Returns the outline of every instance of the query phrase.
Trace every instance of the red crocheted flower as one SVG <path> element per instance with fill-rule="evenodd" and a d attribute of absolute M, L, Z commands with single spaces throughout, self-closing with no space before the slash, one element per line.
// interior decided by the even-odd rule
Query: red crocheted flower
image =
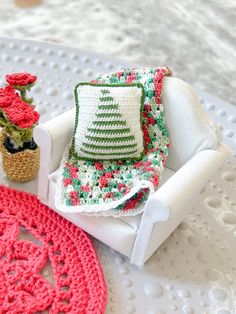
<path fill-rule="evenodd" d="M 10 122 L 14 124 L 20 128 L 27 128 L 31 127 L 36 123 L 38 122 L 40 116 L 38 112 L 34 111 L 34 109 L 27 103 L 22 100 L 18 97 L 13 99 L 11 106 L 4 108 L 4 112 L 9 120 Z"/>
<path fill-rule="evenodd" d="M 17 73 L 6 75 L 6 80 L 8 84 L 14 86 L 16 85 L 21 86 L 25 86 L 30 84 L 34 84 L 37 79 L 37 76 L 31 74 L 26 72 L 22 73 Z"/>
<path fill-rule="evenodd" d="M 14 89 L 10 86 L 8 86 L 4 88 L 0 88 L 0 108 L 4 108 L 10 106 L 12 103 L 13 99 L 18 98 L 19 98 L 18 94 L 16 94 Z"/>

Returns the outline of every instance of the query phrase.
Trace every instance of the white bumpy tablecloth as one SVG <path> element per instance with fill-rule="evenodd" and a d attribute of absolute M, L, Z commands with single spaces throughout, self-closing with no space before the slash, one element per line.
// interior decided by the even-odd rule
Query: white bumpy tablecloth
<path fill-rule="evenodd" d="M 234 153 L 218 173 L 211 179 L 195 204 L 190 204 L 188 209 L 194 208 L 185 220 L 179 227 L 142 268 L 138 268 L 129 264 L 127 259 L 95 240 L 93 240 L 107 280 L 109 295 L 106 313 L 169 314 L 175 313 L 196 314 L 236 314 L 236 257 L 235 253 L 236 243 L 236 153 Z M 90 79 L 98 73 L 114 70 L 128 65 L 118 60 L 66 47 L 27 41 L 0 39 L 0 85 L 4 84 L 4 77 L 6 73 L 25 70 L 37 74 L 39 78 L 38 83 L 33 92 L 37 106 L 42 116 L 41 121 L 48 120 L 73 106 L 73 88 L 76 82 Z M 236 151 L 236 109 L 231 105 L 199 90 L 199 95 L 206 110 L 221 126 L 224 141 Z M 7 180 L 1 168 L 0 171 L 0 183 L 32 192 L 36 191 L 36 181 L 24 184 L 13 184 Z M 48 271 L 43 275 L 50 281 L 53 275 L 49 264 Z M 32 239 L 30 234 L 24 232 L 24 238 Z"/>

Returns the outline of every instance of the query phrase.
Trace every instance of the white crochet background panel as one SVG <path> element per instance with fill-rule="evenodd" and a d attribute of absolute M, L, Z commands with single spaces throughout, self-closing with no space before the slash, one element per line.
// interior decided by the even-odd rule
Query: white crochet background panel
<path fill-rule="evenodd" d="M 95 240 L 94 244 L 104 271 L 108 286 L 108 302 L 106 314 L 183 314 L 236 314 L 236 308 L 236 192 L 236 108 L 206 93 L 199 91 L 204 108 L 220 125 L 224 142 L 231 146 L 234 152 L 219 172 L 208 183 L 195 204 L 189 204 L 189 214 L 184 221 L 161 247 L 141 269 L 129 264 L 127 259 Z M 73 106 L 73 88 L 78 81 L 88 81 L 99 73 L 119 69 L 128 65 L 111 58 L 60 46 L 16 40 L 0 39 L 0 74 L 1 86 L 4 82 L 4 77 L 6 73 L 25 70 L 35 73 L 39 76 L 39 81 L 33 93 L 42 116 L 41 121 L 48 120 Z M 30 184 L 11 184 L 0 168 L 0 183 L 32 192 L 36 192 L 36 180 Z M 42 274 L 50 281 L 54 280 L 51 265 Z M 30 240 L 31 235 L 25 232 L 22 236 Z"/>

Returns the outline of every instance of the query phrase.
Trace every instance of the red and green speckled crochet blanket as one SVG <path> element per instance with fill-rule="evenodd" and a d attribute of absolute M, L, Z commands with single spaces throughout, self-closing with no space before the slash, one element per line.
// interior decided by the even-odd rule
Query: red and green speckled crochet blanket
<path fill-rule="evenodd" d="M 155 69 L 128 69 L 104 75 L 92 82 L 100 84 L 103 83 L 113 84 L 128 83 L 140 83 L 144 86 L 145 95 L 142 126 L 144 139 L 145 153 L 145 157 L 138 161 L 130 160 L 114 161 L 105 161 L 77 160 L 70 155 L 70 147 L 68 147 L 65 153 L 60 168 L 56 196 L 56 206 L 58 210 L 65 212 L 77 212 L 89 215 L 95 215 L 112 216 L 116 217 L 123 216 L 136 215 L 142 211 L 145 202 L 150 194 L 154 193 L 161 178 L 168 153 L 169 142 L 168 131 L 165 125 L 164 117 L 163 106 L 160 102 L 163 77 L 171 75 L 171 71 L 166 67 L 162 67 Z"/>

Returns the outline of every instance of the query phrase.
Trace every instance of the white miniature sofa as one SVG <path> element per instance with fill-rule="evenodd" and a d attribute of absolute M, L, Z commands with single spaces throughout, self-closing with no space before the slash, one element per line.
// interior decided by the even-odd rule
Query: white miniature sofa
<path fill-rule="evenodd" d="M 192 206 L 193 202 L 210 178 L 222 165 L 227 158 L 230 152 L 228 147 L 221 143 L 220 130 L 204 111 L 195 93 L 188 84 L 177 78 L 165 77 L 163 83 L 162 102 L 164 106 L 166 123 L 170 134 L 170 147 L 169 156 L 159 188 L 146 202 L 143 214 L 131 217 L 120 218 L 88 216 L 75 213 L 63 213 L 56 210 L 54 201 L 58 169 L 63 152 L 71 139 L 74 125 L 74 110 L 69 111 L 43 124 L 37 126 L 34 131 L 34 137 L 41 150 L 41 155 L 38 188 L 38 195 L 39 199 L 61 215 L 110 247 L 128 257 L 133 264 L 142 265 L 169 236 L 182 221 Z"/>

